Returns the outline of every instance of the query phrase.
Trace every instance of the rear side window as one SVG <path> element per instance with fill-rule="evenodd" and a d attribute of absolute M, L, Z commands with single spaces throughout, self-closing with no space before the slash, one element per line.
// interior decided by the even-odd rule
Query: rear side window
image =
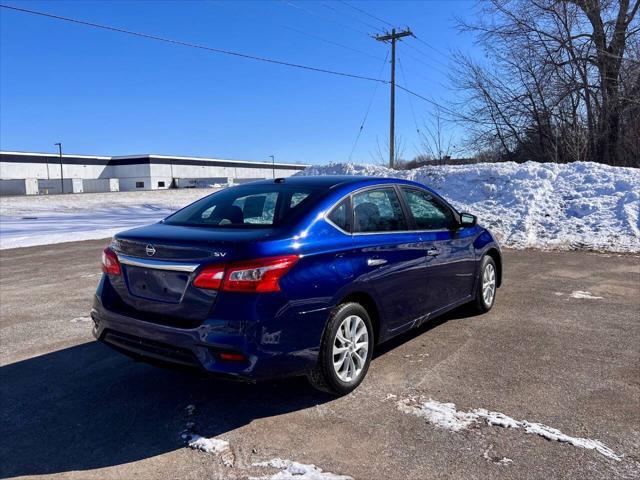
<path fill-rule="evenodd" d="M 307 192 L 296 192 L 291 195 L 290 202 L 290 207 L 293 208 L 306 198 L 310 194 Z"/>
<path fill-rule="evenodd" d="M 454 222 L 454 218 L 450 209 L 426 191 L 402 188 L 407 204 L 416 224 L 416 228 L 420 230 L 443 229 L 450 228 Z"/>
<path fill-rule="evenodd" d="M 349 231 L 349 204 L 348 199 L 345 199 L 333 208 L 327 217 L 331 222 L 340 228 L 345 231 Z"/>
<path fill-rule="evenodd" d="M 199 200 L 166 218 L 165 223 L 169 224 L 191 226 L 208 226 L 230 228 L 256 228 L 277 226 L 305 211 L 324 190 L 320 188 L 291 186 L 284 184 L 269 184 L 265 185 L 251 185 L 231 187 Z"/>
<path fill-rule="evenodd" d="M 400 202 L 394 188 L 375 188 L 353 195 L 353 215 L 354 221 L 353 232 L 387 232 L 392 231 L 407 230 L 407 225 Z"/>

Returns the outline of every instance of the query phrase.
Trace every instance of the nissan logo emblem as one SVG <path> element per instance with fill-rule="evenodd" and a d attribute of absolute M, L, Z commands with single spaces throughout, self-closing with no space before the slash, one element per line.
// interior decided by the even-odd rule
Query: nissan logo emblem
<path fill-rule="evenodd" d="M 149 256 L 153 256 L 156 252 L 156 250 L 154 246 L 150 244 L 147 244 L 145 250 L 147 255 Z"/>

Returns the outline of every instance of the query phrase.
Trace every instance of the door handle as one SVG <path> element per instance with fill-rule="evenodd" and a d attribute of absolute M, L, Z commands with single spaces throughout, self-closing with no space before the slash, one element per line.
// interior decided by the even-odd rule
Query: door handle
<path fill-rule="evenodd" d="M 437 248 L 431 247 L 426 250 L 426 255 L 429 256 L 436 256 L 439 254 L 439 250 Z"/>
<path fill-rule="evenodd" d="M 386 259 L 376 258 L 368 258 L 367 261 L 367 265 L 370 266 L 376 266 L 383 265 L 387 263 L 387 261 Z"/>

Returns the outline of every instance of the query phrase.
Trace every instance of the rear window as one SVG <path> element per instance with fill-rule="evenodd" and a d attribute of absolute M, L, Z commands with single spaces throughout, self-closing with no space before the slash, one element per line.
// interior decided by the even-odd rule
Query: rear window
<path fill-rule="evenodd" d="M 315 188 L 291 186 L 279 184 L 269 185 L 251 185 L 231 187 L 199 200 L 166 218 L 165 223 L 174 225 L 197 226 L 208 226 L 226 228 L 256 228 L 277 226 L 291 219 L 303 211 L 323 190 Z"/>

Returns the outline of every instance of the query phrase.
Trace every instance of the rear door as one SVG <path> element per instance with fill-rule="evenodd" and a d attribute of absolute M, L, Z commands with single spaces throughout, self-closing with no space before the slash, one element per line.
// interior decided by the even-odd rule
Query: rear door
<path fill-rule="evenodd" d="M 443 200 L 430 192 L 419 188 L 402 186 L 401 190 L 415 227 L 419 232 L 421 246 L 426 263 L 426 275 L 422 280 L 426 287 L 426 310 L 433 313 L 468 298 L 472 292 L 475 268 L 475 256 L 473 246 L 473 237 L 462 234 L 454 212 Z"/>
<path fill-rule="evenodd" d="M 424 282 L 425 270 L 425 261 L 418 234 L 409 230 L 409 225 L 398 194 L 393 185 L 369 188 L 352 194 L 353 223 L 352 227 L 355 251 L 354 268 L 358 275 L 358 280 L 366 283 L 375 293 L 384 323 L 382 335 L 391 334 L 416 320 L 424 314 L 425 286 Z"/>

